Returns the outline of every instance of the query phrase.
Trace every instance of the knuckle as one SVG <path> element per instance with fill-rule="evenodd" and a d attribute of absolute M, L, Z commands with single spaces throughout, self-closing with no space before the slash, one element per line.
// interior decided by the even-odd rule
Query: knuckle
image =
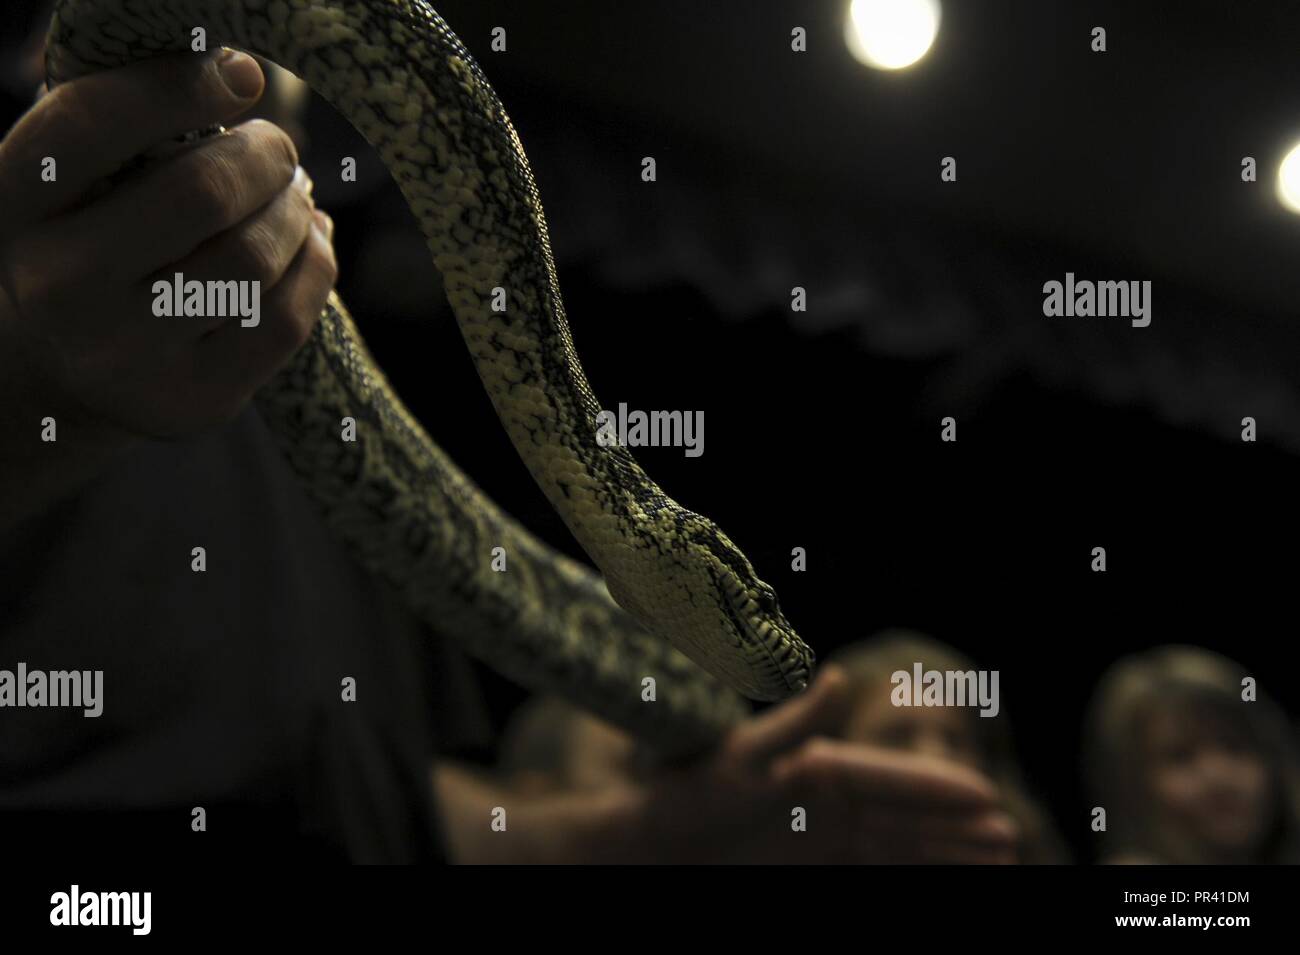
<path fill-rule="evenodd" d="M 161 65 L 175 81 L 173 87 L 177 93 L 177 106 L 190 111 L 208 104 L 225 104 L 230 98 L 220 73 L 217 57 L 210 55 L 197 59 L 187 54 L 177 57 L 168 57 Z"/>
<path fill-rule="evenodd" d="M 306 251 L 306 262 L 310 265 L 312 277 L 320 284 L 316 287 L 320 290 L 322 302 L 338 278 L 338 267 L 336 258 L 331 247 L 323 238 L 313 234 Z"/>
<path fill-rule="evenodd" d="M 236 247 L 236 256 L 240 278 L 261 282 L 263 290 L 267 288 L 279 277 L 280 264 L 283 260 L 275 234 L 263 225 L 252 225 L 241 231 Z"/>
<path fill-rule="evenodd" d="M 287 172 L 286 181 L 291 178 L 298 164 L 297 149 L 288 134 L 275 124 L 263 119 L 254 119 L 240 126 L 256 144 L 258 148 L 268 159 L 272 167 L 280 172 Z"/>
<path fill-rule="evenodd" d="M 206 223 L 218 227 L 229 226 L 237 217 L 241 192 L 241 178 L 238 174 L 238 157 L 230 155 L 231 149 L 200 147 L 191 154 L 184 170 L 192 213 Z"/>

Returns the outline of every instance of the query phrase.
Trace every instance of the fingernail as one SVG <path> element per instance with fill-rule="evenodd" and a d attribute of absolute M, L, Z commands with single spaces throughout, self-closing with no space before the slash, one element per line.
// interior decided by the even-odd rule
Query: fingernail
<path fill-rule="evenodd" d="M 233 95 L 240 99 L 251 99 L 259 95 L 263 87 L 263 75 L 260 67 L 254 58 L 239 51 L 223 48 L 217 62 L 220 76 Z"/>
<path fill-rule="evenodd" d="M 326 237 L 332 241 L 334 230 L 334 223 L 331 217 L 322 210 L 317 209 L 314 214 L 315 220 L 318 227 Z"/>
<path fill-rule="evenodd" d="M 292 185 L 308 197 L 312 196 L 314 188 L 314 183 L 310 176 L 306 173 L 303 167 L 297 166 L 293 178 Z"/>

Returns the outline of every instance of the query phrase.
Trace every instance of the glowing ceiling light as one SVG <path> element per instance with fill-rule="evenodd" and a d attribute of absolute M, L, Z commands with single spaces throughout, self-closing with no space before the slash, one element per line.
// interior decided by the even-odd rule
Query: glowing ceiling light
<path fill-rule="evenodd" d="M 846 42 L 853 55 L 866 65 L 880 69 L 900 69 L 916 62 L 928 51 L 937 33 L 941 10 L 938 0 L 852 0 L 846 21 Z"/>
<path fill-rule="evenodd" d="M 1283 206 L 1293 212 L 1300 213 L 1300 143 L 1296 143 L 1283 160 L 1279 167 L 1277 185 L 1278 196 Z"/>

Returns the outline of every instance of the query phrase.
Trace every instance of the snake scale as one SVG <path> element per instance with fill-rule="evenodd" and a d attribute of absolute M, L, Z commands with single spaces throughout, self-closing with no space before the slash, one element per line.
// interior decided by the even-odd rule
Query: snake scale
<path fill-rule="evenodd" d="M 665 754 L 685 754 L 708 746 L 749 709 L 736 693 L 758 700 L 778 700 L 804 688 L 814 660 L 740 550 L 711 521 L 676 504 L 642 471 L 626 448 L 597 441 L 597 404 L 575 350 L 561 299 L 539 194 L 518 136 L 496 95 L 460 40 L 423 0 L 61 0 L 47 40 L 46 67 L 51 84 L 165 52 L 191 50 L 193 29 L 203 27 L 210 50 L 220 43 L 260 55 L 292 71 L 339 110 L 378 152 L 419 222 L 466 344 L 498 416 L 526 466 L 602 576 L 550 549 L 493 504 L 428 436 L 384 379 L 341 301 L 333 293 L 310 340 L 258 394 L 257 404 L 299 480 L 356 561 L 397 588 L 417 615 L 500 672 L 531 689 L 557 693 L 626 729 Z M 356 441 L 341 440 L 342 418 L 356 420 Z M 504 312 L 491 308 L 494 288 L 507 292 Z M 494 548 L 503 548 L 505 571 L 494 568 Z M 654 700 L 645 692 L 647 676 L 655 679 Z"/>

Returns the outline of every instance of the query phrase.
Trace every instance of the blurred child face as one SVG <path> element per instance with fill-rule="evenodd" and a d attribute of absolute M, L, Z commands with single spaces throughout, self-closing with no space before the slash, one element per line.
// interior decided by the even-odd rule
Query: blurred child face
<path fill-rule="evenodd" d="M 1146 757 L 1148 789 L 1154 804 L 1152 808 L 1159 822 L 1186 839 L 1202 854 L 1239 856 L 1257 850 L 1268 829 L 1274 811 L 1269 770 L 1263 755 L 1252 746 L 1244 729 L 1209 711 L 1167 707 L 1152 714 L 1145 727 L 1143 746 Z"/>
<path fill-rule="evenodd" d="M 896 707 L 891 703 L 889 683 L 883 683 L 875 692 L 861 693 L 856 701 L 845 730 L 845 739 L 960 763 L 982 771 L 984 762 L 977 738 L 970 711 L 957 707 L 942 706 L 926 707 Z"/>

